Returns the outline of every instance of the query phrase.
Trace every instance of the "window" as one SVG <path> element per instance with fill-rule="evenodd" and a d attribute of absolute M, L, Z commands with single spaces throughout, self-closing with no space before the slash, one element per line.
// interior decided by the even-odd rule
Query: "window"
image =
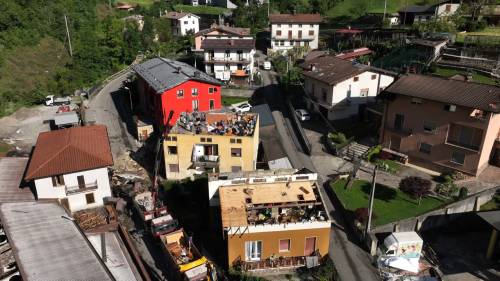
<path fill-rule="evenodd" d="M 215 104 L 213 99 L 212 99 L 210 100 L 209 101 L 209 110 L 211 110 L 215 109 Z"/>
<path fill-rule="evenodd" d="M 277 27 L 281 27 L 281 24 L 277 24 Z"/>
<path fill-rule="evenodd" d="M 377 75 L 376 74 L 372 74 L 371 76 L 371 80 L 375 80 L 377 77 Z"/>
<path fill-rule="evenodd" d="M 356 76 L 353 78 L 354 82 L 360 81 L 359 80 L 359 78 L 360 77 Z"/>
<path fill-rule="evenodd" d="M 248 261 L 257 261 L 261 259 L 262 243 L 262 241 L 246 241 L 245 244 L 245 259 Z"/>
<path fill-rule="evenodd" d="M 209 94 L 211 94 L 215 92 L 217 92 L 217 88 L 212 87 L 210 88 L 209 89 Z"/>
<path fill-rule="evenodd" d="M 424 121 L 423 128 L 425 132 L 431 133 L 435 133 L 436 131 L 436 124 L 433 122 L 428 121 Z"/>
<path fill-rule="evenodd" d="M 230 143 L 234 143 L 232 144 L 236 143 L 236 139 L 231 138 L 230 141 Z"/>
<path fill-rule="evenodd" d="M 311 26 L 309 27 L 314 28 L 314 25 L 312 24 L 309 25 Z"/>
<path fill-rule="evenodd" d="M 360 90 L 360 97 L 367 97 L 369 92 L 369 88 L 364 88 Z"/>
<path fill-rule="evenodd" d="M 241 148 L 231 148 L 231 156 L 234 157 L 241 157 Z"/>
<path fill-rule="evenodd" d="M 420 98 L 411 98 L 411 104 L 422 104 L 422 99 Z"/>
<path fill-rule="evenodd" d="M 192 96 L 198 96 L 198 89 L 196 88 L 192 88 L 191 91 Z"/>
<path fill-rule="evenodd" d="M 299 28 L 302 28 L 302 24 L 299 24 Z"/>
<path fill-rule="evenodd" d="M 83 175 L 79 175 L 81 176 L 77 176 L 77 179 L 78 185 L 80 189 L 84 189 L 85 187 L 85 180 Z"/>
<path fill-rule="evenodd" d="M 429 154 L 431 153 L 432 145 L 431 145 L 427 143 L 422 142 L 420 145 L 419 151 L 423 153 Z"/>
<path fill-rule="evenodd" d="M 455 105 L 448 104 L 444 106 L 444 110 L 450 112 L 455 112 L 456 110 L 456 105 Z"/>
<path fill-rule="evenodd" d="M 289 26 L 290 29 L 292 26 L 292 24 L 287 25 Z"/>
<path fill-rule="evenodd" d="M 199 101 L 195 99 L 193 100 L 192 101 L 192 111 L 198 111 L 199 109 Z"/>
<path fill-rule="evenodd" d="M 93 193 L 89 193 L 85 195 L 86 199 L 86 203 L 89 204 L 95 203 L 94 193 L 93 195 Z"/>
<path fill-rule="evenodd" d="M 446 5 L 445 6 L 445 11 L 447 12 L 451 12 L 451 6 L 452 5 L 448 4 Z"/>
<path fill-rule="evenodd" d="M 475 150 L 479 150 L 481 143 L 483 139 L 484 132 L 482 129 L 476 128 L 455 124 L 451 124 L 448 133 L 447 142 L 453 144 Z"/>
<path fill-rule="evenodd" d="M 169 164 L 169 171 L 172 172 L 179 172 L 179 165 L 177 164 Z"/>
<path fill-rule="evenodd" d="M 282 46 L 284 46 L 284 40 L 280 40 L 282 41 L 279 41 L 279 45 Z"/>
<path fill-rule="evenodd" d="M 57 176 L 52 176 L 52 183 L 54 187 L 60 186 L 65 184 L 63 175 L 59 175 Z"/>
<path fill-rule="evenodd" d="M 178 90 L 177 93 L 177 98 L 183 98 L 184 95 L 184 91 L 182 90 Z"/>
<path fill-rule="evenodd" d="M 281 36 L 282 34 L 281 30 L 277 30 L 276 33 L 277 36 Z"/>
<path fill-rule="evenodd" d="M 290 239 L 280 239 L 279 242 L 279 252 L 289 252 L 290 250 L 290 246 L 291 242 Z"/>
<path fill-rule="evenodd" d="M 171 155 L 177 155 L 177 146 L 168 146 L 168 154 Z"/>
<path fill-rule="evenodd" d="M 457 151 L 453 151 L 452 154 L 451 159 L 450 161 L 456 164 L 463 165 L 464 165 L 465 157 L 465 153 Z"/>
<path fill-rule="evenodd" d="M 207 138 L 206 141 L 208 142 L 212 142 L 212 138 Z"/>
<path fill-rule="evenodd" d="M 189 21 L 184 21 L 184 25 L 185 23 L 187 26 L 188 22 Z"/>
<path fill-rule="evenodd" d="M 396 114 L 395 116 L 394 125 L 394 129 L 397 130 L 402 130 L 404 125 L 404 115 L 400 114 Z"/>
<path fill-rule="evenodd" d="M 175 136 L 167 136 L 166 139 L 168 141 L 177 141 L 177 137 Z"/>
<path fill-rule="evenodd" d="M 240 172 L 241 170 L 241 166 L 231 166 L 231 172 L 235 173 L 236 172 Z"/>
<path fill-rule="evenodd" d="M 236 139 L 236 142 L 239 144 L 243 143 L 242 142 L 242 140 L 240 139 Z"/>

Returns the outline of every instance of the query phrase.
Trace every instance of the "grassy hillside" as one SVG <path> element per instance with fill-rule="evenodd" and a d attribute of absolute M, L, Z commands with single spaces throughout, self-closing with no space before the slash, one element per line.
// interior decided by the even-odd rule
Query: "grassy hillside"
<path fill-rule="evenodd" d="M 0 116 L 12 113 L 21 104 L 27 105 L 34 102 L 38 99 L 42 99 L 48 92 L 49 85 L 54 79 L 58 71 L 62 70 L 65 64 L 70 60 L 66 50 L 61 42 L 51 37 L 42 38 L 39 43 L 33 46 L 25 47 L 17 47 L 6 52 L 3 62 L 0 67 L 0 96 L 8 96 L 14 92 L 17 100 L 12 100 L 4 103 L 0 109 Z"/>
<path fill-rule="evenodd" d="M 229 9 L 228 9 L 221 7 L 212 6 L 200 5 L 198 6 L 184 5 L 179 4 L 174 6 L 175 11 L 181 12 L 180 11 L 193 13 L 196 14 L 203 14 L 216 15 L 223 14 L 229 12 Z"/>
<path fill-rule="evenodd" d="M 326 12 L 326 17 L 352 17 L 354 11 L 358 11 L 361 13 L 360 9 L 365 10 L 365 8 L 368 13 L 377 12 L 383 13 L 384 9 L 384 0 L 343 0 L 345 1 L 336 4 L 333 8 Z M 387 0 L 387 13 L 395 13 L 401 8 L 405 7 L 405 5 L 414 5 L 419 4 L 423 2 L 422 0 Z"/>

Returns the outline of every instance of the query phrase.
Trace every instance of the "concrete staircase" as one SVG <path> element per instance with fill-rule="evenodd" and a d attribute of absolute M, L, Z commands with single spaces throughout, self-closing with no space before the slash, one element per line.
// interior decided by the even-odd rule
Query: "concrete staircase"
<path fill-rule="evenodd" d="M 345 156 L 351 159 L 363 159 L 370 148 L 370 147 L 353 141 L 346 147 L 344 152 Z"/>

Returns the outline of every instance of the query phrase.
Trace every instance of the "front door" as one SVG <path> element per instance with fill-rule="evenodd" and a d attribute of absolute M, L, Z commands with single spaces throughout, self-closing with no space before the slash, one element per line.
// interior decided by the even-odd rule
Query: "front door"
<path fill-rule="evenodd" d="M 396 114 L 395 116 L 394 125 L 394 129 L 397 130 L 402 130 L 404 125 L 404 115 L 400 114 Z"/>
<path fill-rule="evenodd" d="M 305 243 L 305 251 L 304 255 L 306 256 L 310 256 L 311 255 L 315 252 L 316 248 L 316 237 L 307 237 Z"/>
<path fill-rule="evenodd" d="M 85 187 L 85 183 L 84 176 L 77 176 L 78 185 L 80 189 L 84 189 Z"/>
<path fill-rule="evenodd" d="M 245 257 L 246 261 L 258 261 L 261 259 L 262 245 L 262 241 L 246 241 L 245 244 Z"/>

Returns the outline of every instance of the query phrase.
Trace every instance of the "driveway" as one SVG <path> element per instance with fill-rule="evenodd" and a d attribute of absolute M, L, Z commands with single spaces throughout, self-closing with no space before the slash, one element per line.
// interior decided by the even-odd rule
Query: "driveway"
<path fill-rule="evenodd" d="M 318 185 L 323 186 L 328 180 L 328 175 L 340 170 L 344 170 L 348 171 L 350 163 L 339 158 L 329 155 L 325 153 L 320 142 L 321 133 L 317 133 L 313 130 L 305 128 L 306 134 L 310 139 L 312 147 L 312 155 L 310 156 L 302 152 L 299 142 L 295 141 L 296 137 L 294 131 L 289 124 L 291 122 L 290 117 L 292 113 L 288 109 L 284 104 L 285 97 L 277 85 L 276 73 L 269 71 L 261 71 L 264 86 L 261 89 L 273 113 L 283 147 L 294 168 L 301 168 L 305 167 L 312 171 L 318 172 Z M 355 237 L 346 227 L 340 212 L 335 209 L 324 188 L 320 188 L 320 193 L 325 202 L 325 206 L 332 218 L 333 222 L 331 231 L 329 255 L 334 263 L 342 281 L 372 281 L 379 280 L 375 267 L 371 265 L 371 258 L 367 252 L 362 249 L 352 237 Z"/>

